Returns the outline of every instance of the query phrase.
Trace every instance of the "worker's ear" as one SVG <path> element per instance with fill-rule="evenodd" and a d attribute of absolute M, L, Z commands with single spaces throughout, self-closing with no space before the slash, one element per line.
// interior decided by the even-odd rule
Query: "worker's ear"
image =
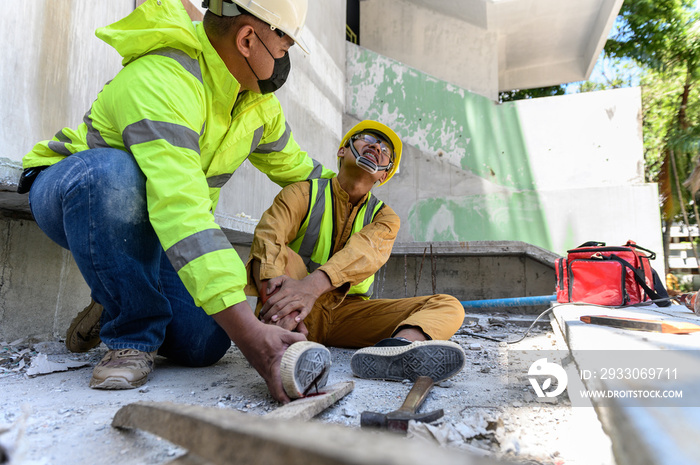
<path fill-rule="evenodd" d="M 246 24 L 241 27 L 237 30 L 235 37 L 235 42 L 236 46 L 241 54 L 242 55 L 247 58 L 251 56 L 251 41 L 256 32 L 251 24 Z"/>
<path fill-rule="evenodd" d="M 345 147 L 341 147 L 338 149 L 337 156 L 337 157 L 342 158 L 344 157 L 345 153 Z"/>
<path fill-rule="evenodd" d="M 381 176 L 378 180 L 379 183 L 383 183 L 386 178 L 388 174 L 388 171 L 382 171 L 382 175 Z"/>

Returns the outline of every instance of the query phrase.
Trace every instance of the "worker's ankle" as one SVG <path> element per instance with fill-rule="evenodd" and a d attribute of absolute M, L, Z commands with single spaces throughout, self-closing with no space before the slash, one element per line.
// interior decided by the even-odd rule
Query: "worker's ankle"
<path fill-rule="evenodd" d="M 412 342 L 429 340 L 428 339 L 425 334 L 420 329 L 413 327 L 407 327 L 399 330 L 393 337 L 396 338 L 402 338 Z"/>

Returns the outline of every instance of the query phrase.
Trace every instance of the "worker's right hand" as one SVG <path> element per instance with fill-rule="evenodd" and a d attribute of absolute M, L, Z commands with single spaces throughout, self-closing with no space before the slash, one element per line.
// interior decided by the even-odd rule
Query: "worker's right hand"
<path fill-rule="evenodd" d="M 253 367 L 264 379 L 271 394 L 278 402 L 287 403 L 291 401 L 283 389 L 280 373 L 280 365 L 283 354 L 291 344 L 307 339 L 303 334 L 296 332 L 291 332 L 274 325 L 267 325 L 256 319 L 249 305 L 244 301 L 212 316 L 222 327 Z"/>
<path fill-rule="evenodd" d="M 305 336 L 299 333 L 292 332 L 273 325 L 267 325 L 259 323 L 260 330 L 255 337 L 253 344 L 245 345 L 236 344 L 246 358 L 266 382 L 269 391 L 276 400 L 282 403 L 289 403 L 290 399 L 283 389 L 280 371 L 281 360 L 284 353 L 290 345 L 296 342 L 306 340 Z"/>

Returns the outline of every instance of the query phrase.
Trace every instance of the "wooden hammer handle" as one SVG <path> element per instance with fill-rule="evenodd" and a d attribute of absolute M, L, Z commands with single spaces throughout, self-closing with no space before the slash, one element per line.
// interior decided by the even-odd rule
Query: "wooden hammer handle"
<path fill-rule="evenodd" d="M 432 378 L 425 376 L 419 376 L 416 380 L 413 386 L 407 396 L 402 406 L 397 411 L 404 412 L 415 413 L 422 404 L 426 398 L 434 384 Z"/>

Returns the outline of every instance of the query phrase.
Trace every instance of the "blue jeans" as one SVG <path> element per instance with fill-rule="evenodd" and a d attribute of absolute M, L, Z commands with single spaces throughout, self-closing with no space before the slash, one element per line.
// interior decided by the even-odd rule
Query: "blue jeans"
<path fill-rule="evenodd" d="M 71 252 L 82 275 L 90 288 L 93 299 L 103 305 L 100 338 L 111 349 L 131 348 L 148 352 L 156 351 L 177 363 L 189 366 L 206 366 L 214 363 L 226 353 L 231 343 L 224 330 L 195 303 L 170 263 L 150 223 L 147 208 L 145 177 L 131 154 L 120 150 L 108 148 L 88 150 L 74 154 L 41 172 L 34 182 L 29 195 L 31 211 L 39 227 L 50 239 Z"/>

